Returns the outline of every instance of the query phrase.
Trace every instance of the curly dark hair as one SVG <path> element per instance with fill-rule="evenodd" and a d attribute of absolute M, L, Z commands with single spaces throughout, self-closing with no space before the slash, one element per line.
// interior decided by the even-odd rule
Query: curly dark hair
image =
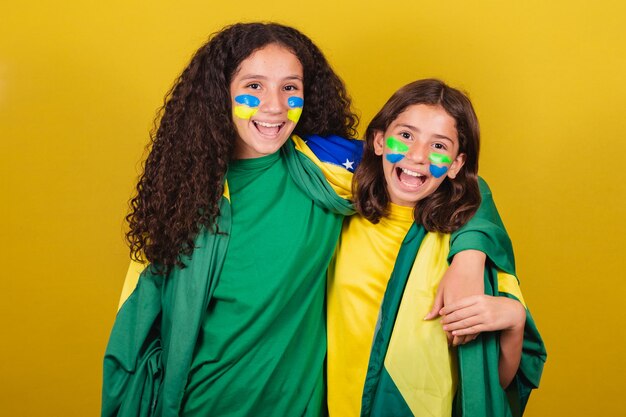
<path fill-rule="evenodd" d="M 382 166 L 381 156 L 375 154 L 374 145 L 374 137 L 377 132 L 385 132 L 398 115 L 412 105 L 423 104 L 440 106 L 455 120 L 459 141 L 459 153 L 466 153 L 466 161 L 454 180 L 447 177 L 433 194 L 418 202 L 414 212 L 415 219 L 429 231 L 450 233 L 461 227 L 474 215 L 480 204 L 481 198 L 478 183 L 478 163 L 480 139 L 479 122 L 469 98 L 462 92 L 449 86 L 437 79 L 425 79 L 413 82 L 399 89 L 387 102 L 368 125 L 362 161 L 356 171 L 353 183 L 353 192 L 357 211 L 373 223 L 377 223 L 387 212 L 390 199 Z"/>
<path fill-rule="evenodd" d="M 201 227 L 215 228 L 226 170 L 233 154 L 237 133 L 231 114 L 230 82 L 242 61 L 259 49 L 269 44 L 277 44 L 290 50 L 297 56 L 303 66 L 305 107 L 293 133 L 300 135 L 313 134 L 355 137 L 358 119 L 351 109 L 351 100 L 342 81 L 334 72 L 318 47 L 306 36 L 293 28 L 274 23 L 241 23 L 229 26 L 214 34 L 197 51 L 165 97 L 164 104 L 157 114 L 147 149 L 149 152 L 136 188 L 136 195 L 130 200 L 130 210 L 126 218 L 130 226 L 126 236 L 132 259 L 142 262 L 146 260 L 165 272 L 174 266 L 184 266 L 180 255 L 190 255 L 194 248 L 194 240 Z"/>

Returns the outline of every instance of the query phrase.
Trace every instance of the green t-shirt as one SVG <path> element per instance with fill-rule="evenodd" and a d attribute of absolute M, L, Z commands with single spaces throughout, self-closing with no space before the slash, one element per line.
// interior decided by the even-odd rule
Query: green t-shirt
<path fill-rule="evenodd" d="M 227 176 L 232 212 L 232 231 L 224 265 L 200 332 L 181 409 L 181 416 L 319 416 L 324 405 L 324 360 L 326 348 L 325 313 L 324 309 L 325 273 L 339 235 L 342 217 L 316 206 L 298 187 L 289 175 L 285 161 L 279 152 L 268 156 L 231 162 Z"/>

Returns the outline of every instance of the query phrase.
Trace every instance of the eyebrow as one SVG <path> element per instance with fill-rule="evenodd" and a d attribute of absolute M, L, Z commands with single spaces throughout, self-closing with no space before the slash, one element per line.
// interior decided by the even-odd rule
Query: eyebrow
<path fill-rule="evenodd" d="M 420 129 L 412 125 L 406 124 L 399 124 L 396 126 L 406 128 L 415 132 L 420 132 Z M 455 142 L 450 138 L 444 135 L 439 134 L 435 134 L 434 137 L 438 139 L 444 139 L 450 141 L 451 143 Z"/>

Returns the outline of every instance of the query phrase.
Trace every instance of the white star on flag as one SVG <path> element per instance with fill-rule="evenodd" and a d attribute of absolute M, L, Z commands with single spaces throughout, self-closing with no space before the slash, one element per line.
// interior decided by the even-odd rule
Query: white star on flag
<path fill-rule="evenodd" d="M 345 160 L 347 161 L 341 164 L 347 169 L 353 169 L 353 167 L 354 161 L 351 161 L 348 159 Z"/>

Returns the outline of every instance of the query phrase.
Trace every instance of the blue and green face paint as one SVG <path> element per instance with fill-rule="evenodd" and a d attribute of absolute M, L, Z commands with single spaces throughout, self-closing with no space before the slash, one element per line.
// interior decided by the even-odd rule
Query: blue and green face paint
<path fill-rule="evenodd" d="M 233 111 L 235 116 L 241 119 L 250 119 L 258 111 L 260 103 L 260 99 L 252 95 L 239 95 L 234 98 L 236 104 L 235 104 Z"/>
<path fill-rule="evenodd" d="M 388 149 L 392 151 L 392 153 L 387 153 L 386 158 L 389 162 L 394 163 L 401 161 L 406 155 L 406 152 L 408 152 L 409 148 L 406 144 L 399 140 L 391 136 L 386 139 L 386 144 Z"/>
<path fill-rule="evenodd" d="M 297 123 L 302 113 L 304 101 L 302 97 L 292 96 L 294 97 L 289 97 L 288 101 L 288 105 L 290 109 L 288 111 L 288 119 L 295 123 Z"/>
<path fill-rule="evenodd" d="M 446 174 L 452 161 L 450 157 L 444 154 L 432 152 L 429 156 L 430 163 L 429 170 L 433 177 L 439 178 Z"/>
<path fill-rule="evenodd" d="M 448 155 L 432 152 L 429 156 L 430 165 L 429 168 L 431 175 L 436 178 L 440 178 L 448 172 L 449 166 L 452 162 L 452 160 Z M 392 136 L 391 136 L 386 139 L 386 146 L 391 152 L 386 154 L 386 159 L 392 163 L 396 163 L 404 159 L 409 149 L 408 145 Z"/>

